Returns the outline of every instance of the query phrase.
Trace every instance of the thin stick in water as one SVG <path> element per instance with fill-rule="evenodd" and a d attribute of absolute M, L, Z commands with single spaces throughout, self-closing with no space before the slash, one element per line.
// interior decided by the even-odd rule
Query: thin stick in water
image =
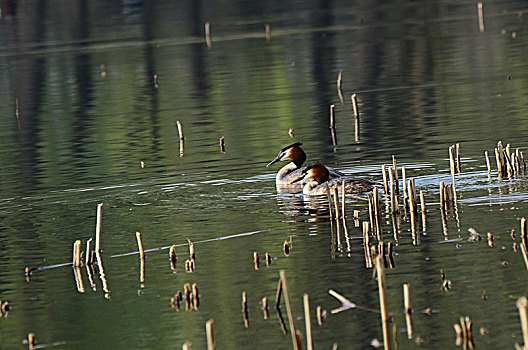
<path fill-rule="evenodd" d="M 516 305 L 519 311 L 523 336 L 523 341 L 524 343 L 522 349 L 527 349 L 528 347 L 528 318 L 527 307 L 528 303 L 527 298 L 523 296 L 518 299 Z"/>
<path fill-rule="evenodd" d="M 487 168 L 488 176 L 489 176 L 491 172 L 491 168 L 488 154 L 488 151 L 485 151 L 485 157 Z"/>
<path fill-rule="evenodd" d="M 388 196 L 389 196 L 389 188 L 387 179 L 386 166 L 384 163 L 382 166 L 382 174 L 384 187 L 385 195 Z"/>
<path fill-rule="evenodd" d="M 176 120 L 179 135 L 180 147 L 180 157 L 183 157 L 184 151 L 184 138 L 182 125 L 178 119 L 177 122 Z"/>
<path fill-rule="evenodd" d="M 207 346 L 207 350 L 214 350 L 215 346 L 214 341 L 214 336 L 213 327 L 214 321 L 211 319 L 206 322 L 206 326 Z"/>
<path fill-rule="evenodd" d="M 97 207 L 96 227 L 96 231 L 95 236 L 96 234 L 95 251 L 96 253 L 100 252 L 100 236 L 101 232 L 102 216 L 102 209 L 103 203 L 99 203 Z"/>
<path fill-rule="evenodd" d="M 284 270 L 280 270 L 280 277 L 283 285 L 285 302 L 289 321 L 290 329 L 292 336 L 293 350 L 301 350 L 301 347 L 299 343 L 299 340 L 296 335 L 297 331 L 295 325 L 294 318 L 289 295 L 286 278 Z"/>
<path fill-rule="evenodd" d="M 330 105 L 330 117 L 329 121 L 330 125 L 330 128 L 335 128 L 335 107 L 332 103 L 332 105 Z"/>
<path fill-rule="evenodd" d="M 341 90 L 342 86 L 342 70 L 340 70 L 338 74 L 337 81 L 337 89 L 340 90 Z"/>
<path fill-rule="evenodd" d="M 412 311 L 410 304 L 410 284 L 406 283 L 407 284 L 403 284 L 404 307 L 406 318 L 406 322 L 407 328 L 408 338 L 411 339 L 413 334 L 413 330 L 411 317 Z"/>
<path fill-rule="evenodd" d="M 210 22 L 206 22 L 204 26 L 205 31 L 206 43 L 207 47 L 210 48 L 211 48 L 211 37 Z"/>
<path fill-rule="evenodd" d="M 73 259 L 72 263 L 74 267 L 78 267 L 81 266 L 81 242 L 80 240 L 76 240 L 74 243 L 73 248 Z"/>
<path fill-rule="evenodd" d="M 280 301 L 282 293 L 282 279 L 279 279 L 277 289 L 276 296 L 276 300 L 275 307 L 278 309 L 280 306 Z"/>
<path fill-rule="evenodd" d="M 307 350 L 313 350 L 312 334 L 311 329 L 310 309 L 309 302 L 309 294 L 305 293 L 303 296 L 304 311 L 305 317 L 306 338 L 307 346 Z"/>
<path fill-rule="evenodd" d="M 386 286 L 385 279 L 385 267 L 381 256 L 378 255 L 375 262 L 377 274 L 380 305 L 382 327 L 384 346 L 384 350 L 390 350 L 389 320 L 387 306 Z"/>
<path fill-rule="evenodd" d="M 245 291 L 243 291 L 242 294 L 242 308 L 244 323 L 244 327 L 247 329 L 249 326 L 248 312 L 247 299 L 247 295 Z"/>
<path fill-rule="evenodd" d="M 223 136 L 220 138 L 219 145 L 220 145 L 220 149 L 221 153 L 225 153 L 225 138 Z"/>
<path fill-rule="evenodd" d="M 480 32 L 484 32 L 485 29 L 484 22 L 483 6 L 482 2 L 478 2 L 477 6 L 478 18 L 479 28 Z"/>
<path fill-rule="evenodd" d="M 356 94 L 352 94 L 351 97 L 353 108 L 355 118 L 359 119 L 359 110 L 357 101 L 357 97 Z"/>
<path fill-rule="evenodd" d="M 141 238 L 141 234 L 140 232 L 136 232 L 136 235 L 138 247 L 140 255 L 140 257 L 142 260 L 145 259 L 144 251 Z"/>
<path fill-rule="evenodd" d="M 426 212 L 427 214 L 425 198 L 422 190 L 420 190 L 420 201 L 421 207 L 422 221 L 422 225 L 423 233 L 425 236 L 426 232 Z"/>

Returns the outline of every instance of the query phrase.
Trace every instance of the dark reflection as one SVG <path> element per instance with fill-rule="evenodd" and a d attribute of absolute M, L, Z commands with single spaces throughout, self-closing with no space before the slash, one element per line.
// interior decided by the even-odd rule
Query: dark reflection
<path fill-rule="evenodd" d="M 330 217 L 329 218 L 328 202 L 325 196 L 316 196 L 310 197 L 300 194 L 296 195 L 281 195 L 277 196 L 277 200 L 279 208 L 279 211 L 289 217 L 292 217 L 295 221 L 318 222 L 324 222 L 329 221 Z"/>
<path fill-rule="evenodd" d="M 326 137 L 321 137 L 320 141 L 325 145 L 324 149 L 328 149 L 333 145 L 337 144 L 337 140 L 336 136 L 329 127 L 329 107 L 335 96 L 335 85 L 328 83 L 336 80 L 337 75 L 337 71 L 334 65 L 335 59 L 335 51 L 334 32 L 328 31 L 315 31 L 311 34 L 312 68 L 313 79 L 315 84 L 314 91 L 317 108 L 316 116 L 318 121 L 317 126 L 321 135 L 329 135 Z M 323 28 L 333 25 L 333 1 L 315 0 L 311 12 L 312 28 Z M 328 158 L 326 162 L 332 162 L 332 158 Z"/>
<path fill-rule="evenodd" d="M 86 160 L 89 156 L 91 140 L 92 134 L 90 128 L 93 124 L 93 120 L 91 110 L 93 106 L 93 83 L 92 76 L 94 73 L 92 69 L 91 56 L 92 55 L 83 50 L 73 56 L 73 61 L 75 68 L 75 81 L 76 93 L 78 100 L 74 107 L 73 116 L 74 118 L 71 144 L 72 152 L 74 153 L 75 169 L 81 169 L 88 166 Z M 91 22 L 87 19 L 89 18 L 88 1 L 80 0 L 76 9 L 75 18 L 75 25 L 72 32 L 72 37 L 78 42 L 81 47 L 87 45 L 87 40 L 90 36 Z"/>

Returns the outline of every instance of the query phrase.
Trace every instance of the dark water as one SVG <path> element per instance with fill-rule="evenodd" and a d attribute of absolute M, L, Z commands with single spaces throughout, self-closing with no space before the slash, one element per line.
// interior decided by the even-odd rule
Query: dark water
<path fill-rule="evenodd" d="M 334 242 L 324 206 L 297 195 L 277 195 L 273 169 L 264 167 L 284 145 L 301 140 L 310 161 L 318 160 L 347 173 L 381 180 L 381 164 L 390 164 L 392 154 L 425 195 L 429 208 L 426 233 L 413 245 L 408 218 L 403 218 L 400 237 L 395 241 L 389 216 L 383 224 L 385 242 L 395 242 L 395 268 L 387 270 L 388 301 L 401 348 L 445 349 L 455 347 L 454 323 L 467 314 L 473 321 L 475 348 L 495 349 L 523 342 L 515 300 L 526 293 L 526 269 L 520 252 L 513 251 L 512 228 L 519 243 L 520 218 L 528 216 L 528 182 L 524 176 L 498 181 L 493 158 L 493 173 L 488 177 L 484 156 L 500 140 L 526 152 L 528 131 L 527 62 L 528 7 L 524 1 L 485 1 L 485 31 L 480 33 L 475 2 L 351 2 L 342 1 L 288 2 L 237 2 L 31 1 L 25 2 L 3 1 L 0 32 L 0 300 L 8 300 L 13 310 L 0 321 L 0 349 L 23 348 L 22 341 L 32 331 L 40 344 L 67 349 L 176 349 L 189 340 L 195 348 L 206 348 L 205 321 L 213 318 L 217 349 L 291 349 L 291 336 L 283 334 L 274 308 L 264 321 L 259 301 L 267 295 L 273 305 L 280 268 L 286 272 L 298 328 L 304 331 L 302 295 L 309 292 L 315 348 L 364 349 L 381 336 L 380 315 L 363 308 L 379 309 L 377 283 L 364 263 L 360 229 L 353 226 L 352 209 L 360 210 L 361 221 L 369 217 L 364 202 L 347 201 L 349 238 Z M 83 266 L 84 293 L 78 293 L 71 266 L 33 272 L 28 283 L 23 268 L 69 262 L 74 240 L 93 238 L 97 203 L 103 203 L 102 257 L 110 293 L 105 293 L 96 273 L 94 292 Z M 450 214 L 447 237 L 443 234 L 439 211 L 438 183 L 450 182 L 448 146 L 460 142 L 463 172 L 457 176 L 458 222 Z M 170 269 L 167 250 L 147 253 L 144 283 L 140 283 L 138 255 L 113 257 L 137 250 L 135 235 L 140 230 L 146 249 L 194 241 L 197 257 L 195 273 L 185 273 L 186 246 L 178 246 L 178 274 Z M 169 299 L 187 283 L 197 283 L 200 293 L 200 311 L 175 311 Z M 320 327 L 314 317 L 317 304 L 329 311 L 341 305 L 327 290 L 334 289 L 362 307 L 329 316 Z M 414 335 L 408 340 L 402 302 L 402 283 L 411 283 Z M 361 115 L 360 140 L 356 141 L 350 94 L 357 93 Z M 490 248 L 485 240 L 468 244 L 469 228 L 494 234 L 495 245 Z M 253 251 L 274 256 L 272 266 L 253 269 Z M 333 145 L 328 122 L 329 106 L 335 104 L 337 146 Z M 248 292 L 249 328 L 245 330 L 241 310 L 241 291 Z M 338 71 L 343 71 L 343 105 L 335 88 Z M 208 49 L 204 37 L 204 22 L 211 22 L 212 44 Z M 441 292 L 441 269 L 452 283 L 450 292 Z M 176 121 L 183 125 L 185 145 L 182 157 Z M 255 234 L 217 241 L 206 240 L 250 232 Z M 285 239 L 293 246 L 287 258 L 282 251 Z M 264 24 L 271 24 L 271 39 L 266 40 Z M 219 138 L 225 137 L 225 154 L 220 151 Z M 295 129 L 295 138 L 288 137 L 289 128 Z M 435 311 L 430 315 L 421 312 L 428 307 Z"/>

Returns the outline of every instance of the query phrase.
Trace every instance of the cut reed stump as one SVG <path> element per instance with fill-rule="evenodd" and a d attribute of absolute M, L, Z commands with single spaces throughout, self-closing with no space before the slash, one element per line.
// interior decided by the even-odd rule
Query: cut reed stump
<path fill-rule="evenodd" d="M 204 26 L 205 34 L 206 44 L 208 48 L 211 48 L 212 44 L 211 39 L 211 33 L 210 22 L 206 22 Z"/>
<path fill-rule="evenodd" d="M 306 339 L 307 346 L 307 350 L 313 350 L 312 334 L 311 329 L 310 309 L 309 302 L 309 294 L 305 293 L 303 296 L 304 311 L 305 317 Z"/>
<path fill-rule="evenodd" d="M 102 209 L 103 203 L 99 203 L 97 207 L 96 227 L 96 233 L 95 231 L 96 238 L 95 247 L 95 251 L 96 253 L 100 252 L 100 236 L 101 232 L 102 216 Z"/>
<path fill-rule="evenodd" d="M 523 296 L 518 299 L 516 305 L 519 311 L 521 323 L 521 327 L 523 335 L 523 346 L 521 347 L 517 344 L 516 343 L 516 347 L 524 350 L 528 349 L 528 316 L 527 309 L 528 303 L 527 298 Z"/>
<path fill-rule="evenodd" d="M 407 328 L 408 338 L 411 339 L 413 335 L 413 330 L 411 317 L 412 311 L 410 304 L 410 284 L 407 283 L 403 285 L 404 307 L 406 319 L 406 324 Z"/>
<path fill-rule="evenodd" d="M 483 6 L 482 2 L 478 2 L 477 6 L 478 20 L 479 28 L 480 32 L 484 32 L 485 29 L 484 22 Z"/>
<path fill-rule="evenodd" d="M 206 328 L 207 346 L 207 350 L 214 350 L 215 346 L 214 341 L 214 336 L 213 327 L 214 321 L 211 319 L 206 322 Z"/>
<path fill-rule="evenodd" d="M 385 276 L 385 268 L 384 263 L 382 257 L 378 255 L 375 262 L 377 274 L 380 305 L 382 328 L 384 347 L 385 350 L 390 350 L 390 345 L 389 322 L 388 312 L 387 305 L 386 287 Z"/>
<path fill-rule="evenodd" d="M 290 328 L 292 336 L 293 350 L 301 350 L 301 345 L 299 339 L 297 335 L 298 334 L 296 329 L 294 320 L 293 311 L 291 305 L 285 272 L 284 270 L 280 270 L 280 279 L 281 279 L 284 291 L 284 295 L 286 306 Z"/>

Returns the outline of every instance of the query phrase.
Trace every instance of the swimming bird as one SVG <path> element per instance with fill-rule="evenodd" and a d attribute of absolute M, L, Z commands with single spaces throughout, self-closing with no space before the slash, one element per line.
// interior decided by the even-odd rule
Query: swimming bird
<path fill-rule="evenodd" d="M 297 188 L 300 193 L 300 191 L 305 182 L 296 183 L 299 181 L 293 181 L 298 179 L 302 174 L 302 165 L 306 159 L 306 155 L 301 147 L 302 143 L 298 142 L 283 148 L 278 154 L 276 158 L 266 165 L 268 167 L 280 161 L 290 161 L 290 163 L 281 168 L 276 175 L 276 185 L 279 187 L 284 187 Z M 345 174 L 328 167 L 328 169 L 330 178 L 345 176 Z"/>
<path fill-rule="evenodd" d="M 327 184 L 330 189 L 336 187 L 340 193 L 342 193 L 342 184 L 345 180 L 345 193 L 361 193 L 371 191 L 378 183 L 368 179 L 358 177 L 344 176 L 337 178 L 329 178 L 329 169 L 320 163 L 315 163 L 310 165 L 301 171 L 301 176 L 294 180 L 293 183 L 312 179 L 303 186 L 303 194 L 310 196 L 322 195 L 327 193 Z"/>

